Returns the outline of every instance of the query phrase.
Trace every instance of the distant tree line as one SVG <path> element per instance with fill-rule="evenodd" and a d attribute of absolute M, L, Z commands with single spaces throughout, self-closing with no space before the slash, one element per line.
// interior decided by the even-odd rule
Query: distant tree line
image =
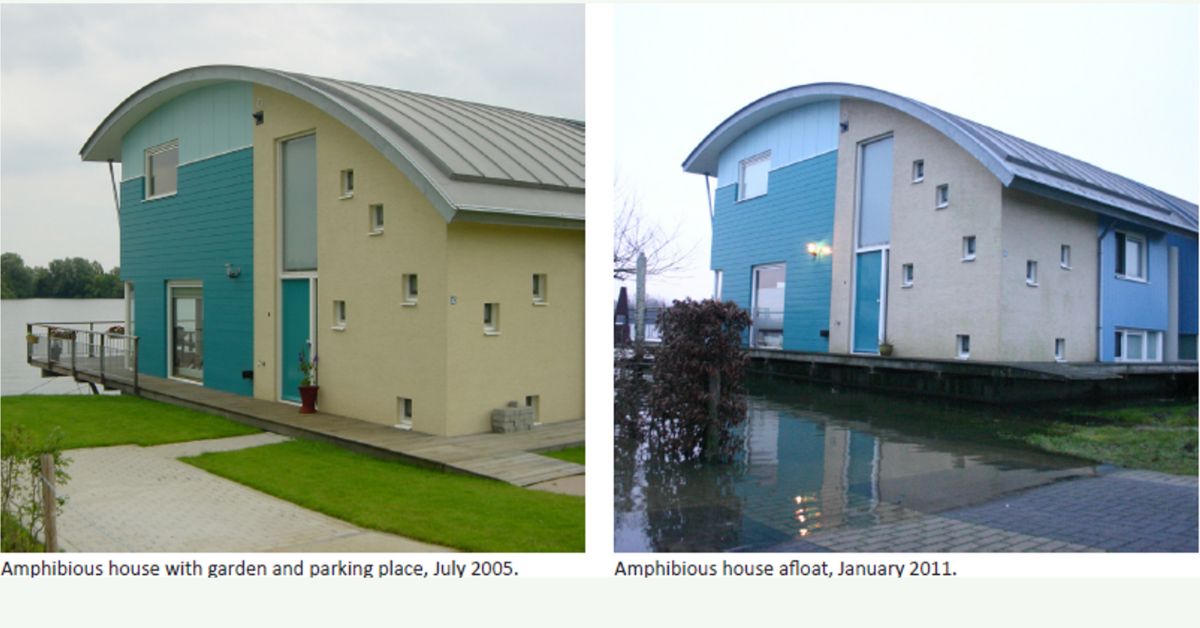
<path fill-rule="evenodd" d="M 0 257 L 0 298 L 7 299 L 36 298 L 122 298 L 123 287 L 118 266 L 106 272 L 100 263 L 77 257 L 52 260 L 47 267 L 27 267 L 20 255 L 13 253 L 3 253 Z"/>

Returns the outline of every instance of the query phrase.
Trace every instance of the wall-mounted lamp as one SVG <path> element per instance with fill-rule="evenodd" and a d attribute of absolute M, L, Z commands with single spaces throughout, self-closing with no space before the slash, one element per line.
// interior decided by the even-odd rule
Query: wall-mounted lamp
<path fill-rule="evenodd" d="M 832 249 L 827 245 L 816 242 L 811 242 L 807 244 L 807 252 L 815 259 L 819 257 L 824 257 L 829 255 L 832 253 Z"/>
<path fill-rule="evenodd" d="M 253 113 L 252 115 L 256 125 L 262 125 L 264 122 L 264 112 L 260 110 Z"/>
<path fill-rule="evenodd" d="M 231 279 L 239 277 L 241 273 L 240 267 L 236 267 L 229 263 L 225 263 L 225 270 L 227 277 L 231 278 Z"/>

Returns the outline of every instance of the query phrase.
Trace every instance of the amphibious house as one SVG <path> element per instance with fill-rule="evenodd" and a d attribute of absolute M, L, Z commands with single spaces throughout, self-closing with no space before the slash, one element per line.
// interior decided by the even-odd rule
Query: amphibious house
<path fill-rule="evenodd" d="M 1197 205 L 1094 166 L 905 97 L 858 85 L 826 83 L 795 87 L 765 96 L 733 114 L 705 137 L 682 164 L 685 171 L 716 178 L 711 259 L 717 298 L 732 300 L 752 311 L 751 346 L 798 351 L 861 354 L 891 353 L 905 357 L 999 361 L 1106 361 L 1149 362 L 1197 359 Z"/>
<path fill-rule="evenodd" d="M 443 436 L 490 431 L 490 412 L 513 401 L 533 407 L 537 422 L 555 422 L 583 417 L 584 123 L 491 106 L 281 71 L 233 66 L 206 66 L 162 76 L 127 98 L 101 123 L 80 151 L 84 161 L 120 162 L 121 273 L 126 284 L 127 328 L 141 340 L 139 371 L 267 400 L 297 401 L 301 356 L 318 359 L 319 407 L 324 411 Z"/>

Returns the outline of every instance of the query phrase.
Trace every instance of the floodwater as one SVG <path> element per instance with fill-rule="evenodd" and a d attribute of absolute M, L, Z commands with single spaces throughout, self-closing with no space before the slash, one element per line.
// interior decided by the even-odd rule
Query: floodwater
<path fill-rule="evenodd" d="M 90 394 L 90 388 L 85 384 L 75 382 L 69 377 L 43 378 L 40 370 L 26 365 L 26 323 L 39 322 L 116 321 L 124 319 L 124 299 L 4 299 L 0 304 L 0 395 L 41 394 Z"/>
<path fill-rule="evenodd" d="M 1003 419 L 1003 410 L 885 397 L 857 391 L 831 391 L 828 387 L 752 380 L 747 421 L 738 428 L 742 438 L 732 461 L 725 463 L 671 463 L 659 461 L 642 445 L 618 438 L 615 456 L 615 550 L 619 552 L 771 551 L 773 547 L 799 539 L 818 540 L 820 533 L 843 528 L 873 526 L 987 501 L 1004 494 L 1072 477 L 1096 475 L 1091 462 L 996 442 L 987 423 Z"/>

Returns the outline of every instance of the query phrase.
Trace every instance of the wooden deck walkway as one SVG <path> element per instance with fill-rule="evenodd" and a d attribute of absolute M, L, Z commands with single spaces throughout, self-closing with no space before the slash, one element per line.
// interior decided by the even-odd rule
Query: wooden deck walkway
<path fill-rule="evenodd" d="M 531 453 L 584 444 L 583 419 L 542 425 L 529 432 L 442 437 L 401 430 L 394 427 L 326 413 L 299 414 L 297 406 L 247 397 L 174 380 L 140 375 L 138 396 L 221 415 L 239 422 L 284 435 L 328 442 L 379 458 L 397 460 L 437 469 L 458 472 L 495 479 L 522 487 L 585 473 L 583 466 Z M 76 362 L 75 379 L 100 384 L 98 368 L 94 369 L 83 358 Z M 62 376 L 72 376 L 71 365 L 58 362 L 51 364 L 32 357 L 30 365 Z M 104 385 L 133 394 L 133 382 L 106 378 Z"/>

